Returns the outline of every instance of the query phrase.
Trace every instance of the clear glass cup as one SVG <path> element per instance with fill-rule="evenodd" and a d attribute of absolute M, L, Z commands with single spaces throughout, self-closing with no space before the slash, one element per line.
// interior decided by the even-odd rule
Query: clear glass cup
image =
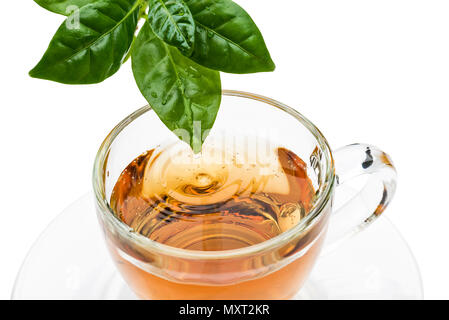
<path fill-rule="evenodd" d="M 261 243 L 238 249 L 219 251 L 201 251 L 180 249 L 153 241 L 137 233 L 115 216 L 109 205 L 109 200 L 115 184 L 122 171 L 129 163 L 143 152 L 177 138 L 161 124 L 159 119 L 149 106 L 139 109 L 119 123 L 105 139 L 96 157 L 93 176 L 93 183 L 96 200 L 97 214 L 105 235 L 107 246 L 118 269 L 128 284 L 138 296 L 144 299 L 288 299 L 297 293 L 305 281 L 321 251 L 326 237 L 326 249 L 330 250 L 346 238 L 362 230 L 376 219 L 385 209 L 393 196 L 396 185 L 396 173 L 389 156 L 372 145 L 352 144 L 332 152 L 324 136 L 311 122 L 295 110 L 277 101 L 258 95 L 242 92 L 224 90 L 219 116 L 207 139 L 212 139 L 221 132 L 251 132 L 256 135 L 263 134 L 274 128 L 276 132 L 269 137 L 278 145 L 286 147 L 306 162 L 308 175 L 316 191 L 314 204 L 309 214 L 294 227 L 279 235 Z M 339 209 L 333 208 L 333 198 L 338 185 L 356 180 L 360 177 L 366 178 L 355 196 L 342 204 Z M 327 231 L 330 219 L 332 227 Z"/>

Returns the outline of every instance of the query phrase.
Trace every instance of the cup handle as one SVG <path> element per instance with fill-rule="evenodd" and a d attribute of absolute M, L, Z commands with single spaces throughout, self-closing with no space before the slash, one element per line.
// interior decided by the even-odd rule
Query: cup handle
<path fill-rule="evenodd" d="M 338 193 L 351 182 L 355 183 L 360 178 L 364 178 L 365 183 L 360 186 L 352 187 L 353 195 L 336 208 L 333 209 L 333 213 L 330 218 L 330 223 L 325 246 L 323 252 L 325 254 L 333 250 L 346 240 L 363 230 L 381 215 L 392 199 L 396 189 L 396 171 L 389 156 L 385 153 L 374 146 L 363 144 L 353 144 L 340 148 L 334 152 L 334 157 L 336 172 L 336 179 L 337 187 L 335 195 L 337 202 L 342 195 Z"/>

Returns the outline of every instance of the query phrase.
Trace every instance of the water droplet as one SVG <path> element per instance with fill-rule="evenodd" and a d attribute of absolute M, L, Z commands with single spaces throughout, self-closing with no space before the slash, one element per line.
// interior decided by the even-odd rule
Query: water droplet
<path fill-rule="evenodd" d="M 198 187 L 203 187 L 207 186 L 211 184 L 213 180 L 212 178 L 209 174 L 205 173 L 201 173 L 196 176 L 196 182 Z"/>
<path fill-rule="evenodd" d="M 207 34 L 208 37 L 211 38 L 215 35 L 214 34 L 212 31 L 208 31 Z"/>
<path fill-rule="evenodd" d="M 153 98 L 157 98 L 158 96 L 158 94 L 157 93 L 153 91 L 152 93 L 151 91 L 151 95 Z"/>

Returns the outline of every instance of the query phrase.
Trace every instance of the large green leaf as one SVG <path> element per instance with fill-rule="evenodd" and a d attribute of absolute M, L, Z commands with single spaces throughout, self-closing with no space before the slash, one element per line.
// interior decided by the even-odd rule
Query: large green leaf
<path fill-rule="evenodd" d="M 213 69 L 231 73 L 248 73 L 272 71 L 276 68 L 271 58 L 260 31 L 249 15 L 239 6 L 231 0 L 184 0 L 189 7 L 192 14 L 193 14 L 196 26 L 195 45 L 191 59 L 205 66 Z"/>
<path fill-rule="evenodd" d="M 184 56 L 175 48 L 168 45 L 156 36 L 148 22 L 143 27 L 138 36 L 132 54 L 132 67 L 135 79 L 140 90 L 159 117 L 168 128 L 181 136 L 184 141 L 189 143 L 195 152 L 200 151 L 206 130 L 211 129 L 215 120 L 221 100 L 221 84 L 219 72 L 202 67 Z M 201 124 L 201 136 L 200 138 L 198 128 Z M 187 138 L 184 133 L 188 134 Z"/>
<path fill-rule="evenodd" d="M 148 21 L 150 22 L 152 29 L 162 40 L 171 45 L 176 47 L 186 55 L 190 55 L 193 49 L 195 34 L 195 24 L 191 13 L 187 5 L 181 0 L 150 0 L 149 3 L 150 8 L 148 16 Z"/>
<path fill-rule="evenodd" d="M 42 7 L 48 10 L 59 14 L 66 15 L 66 16 L 72 13 L 73 9 L 77 7 L 79 9 L 85 5 L 101 1 L 103 0 L 33 0 Z"/>
<path fill-rule="evenodd" d="M 34 69 L 30 71 L 30 76 L 68 84 L 88 84 L 100 82 L 117 72 L 131 44 L 138 20 L 139 2 L 135 0 L 109 0 L 87 5 L 81 8 L 79 12 L 79 21 L 69 21 L 70 17 L 62 24 L 52 39 L 48 48 L 41 60 Z"/>

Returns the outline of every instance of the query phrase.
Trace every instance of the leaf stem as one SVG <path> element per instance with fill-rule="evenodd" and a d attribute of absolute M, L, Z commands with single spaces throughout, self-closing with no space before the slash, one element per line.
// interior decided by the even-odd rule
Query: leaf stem
<path fill-rule="evenodd" d="M 149 5 L 149 4 L 148 0 L 140 0 L 141 6 L 139 13 L 139 19 L 144 18 L 146 19 L 148 16 L 147 12 L 146 12 Z"/>

